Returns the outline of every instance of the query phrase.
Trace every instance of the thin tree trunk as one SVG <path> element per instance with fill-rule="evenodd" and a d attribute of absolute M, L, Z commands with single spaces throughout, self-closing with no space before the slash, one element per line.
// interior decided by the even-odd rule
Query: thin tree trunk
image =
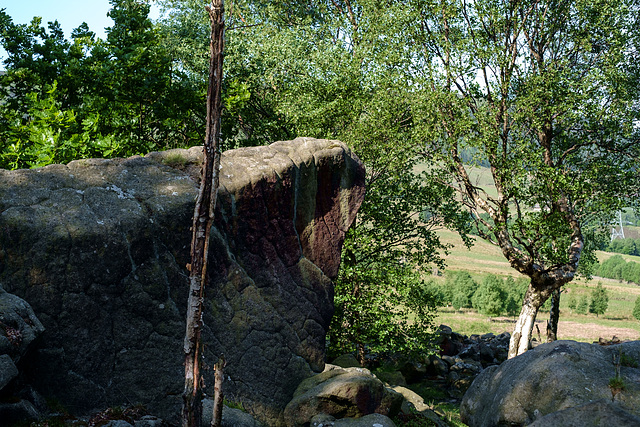
<path fill-rule="evenodd" d="M 219 182 L 220 148 L 220 118 L 222 109 L 221 97 L 224 38 L 224 7 L 223 0 L 212 0 L 211 8 L 207 8 L 211 21 L 210 62 L 207 104 L 207 123 L 204 150 L 201 183 L 194 211 L 192 230 L 190 276 L 190 285 L 184 345 L 185 359 L 185 384 L 183 396 L 182 425 L 186 427 L 200 427 L 202 415 L 201 343 L 202 317 L 202 305 L 207 279 L 207 259 L 210 231 L 213 222 Z"/>
<path fill-rule="evenodd" d="M 214 365 L 215 371 L 214 394 L 213 414 L 212 415 L 211 427 L 221 427 L 222 418 L 223 402 L 223 397 L 222 387 L 224 379 L 224 374 L 223 370 L 226 363 L 224 357 L 225 356 L 221 356 L 218 362 Z"/>
<path fill-rule="evenodd" d="M 552 342 L 557 340 L 557 333 L 559 318 L 560 311 L 559 309 L 560 305 L 560 301 L 561 289 L 559 288 L 552 292 L 551 297 L 551 302 L 550 317 L 547 326 L 547 342 Z"/>

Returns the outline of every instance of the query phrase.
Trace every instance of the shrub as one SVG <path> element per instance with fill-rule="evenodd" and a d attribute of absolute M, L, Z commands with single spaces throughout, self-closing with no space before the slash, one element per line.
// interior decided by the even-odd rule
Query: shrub
<path fill-rule="evenodd" d="M 591 302 L 589 306 L 589 312 L 597 315 L 604 314 L 608 307 L 609 298 L 608 293 L 603 287 L 602 283 L 598 283 L 597 287 L 592 291 L 591 296 Z"/>
<path fill-rule="evenodd" d="M 640 320 L 640 295 L 636 300 L 632 315 L 638 320 Z"/>
<path fill-rule="evenodd" d="M 472 299 L 473 307 L 481 313 L 493 317 L 500 315 L 504 311 L 508 295 L 503 288 L 502 280 L 494 275 L 487 275 L 480 286 L 475 293 Z"/>

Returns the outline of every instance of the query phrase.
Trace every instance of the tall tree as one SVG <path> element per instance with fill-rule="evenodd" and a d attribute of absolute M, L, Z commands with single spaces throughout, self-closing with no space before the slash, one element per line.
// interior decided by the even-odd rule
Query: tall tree
<path fill-rule="evenodd" d="M 638 119 L 638 88 L 634 81 L 637 68 L 632 59 L 636 54 L 638 9 L 632 1 L 480 0 L 473 2 L 454 0 L 429 3 L 415 2 L 419 15 L 417 37 L 411 41 L 421 49 L 418 73 L 433 95 L 423 111 L 426 152 L 448 175 L 447 181 L 458 193 L 462 204 L 476 224 L 480 236 L 499 247 L 513 268 L 531 279 L 510 343 L 509 358 L 521 354 L 529 348 L 533 325 L 539 308 L 553 294 L 559 297 L 559 289 L 593 261 L 600 225 L 608 224 L 613 212 L 624 205 L 635 203 L 631 196 L 638 192 L 637 162 L 640 146 L 635 125 Z M 488 163 L 496 192 L 476 184 L 474 166 L 481 162 Z M 463 161 L 462 154 L 465 149 L 474 153 L 473 161 Z"/>
<path fill-rule="evenodd" d="M 202 376 L 201 372 L 202 352 L 201 331 L 203 326 L 202 311 L 204 292 L 207 282 L 207 265 L 210 231 L 213 224 L 219 183 L 221 122 L 222 106 L 223 57 L 224 45 L 224 0 L 213 0 L 207 9 L 210 19 L 210 47 L 209 84 L 207 96 L 207 125 L 203 151 L 203 162 L 201 182 L 193 215 L 190 274 L 190 284 L 184 345 L 185 359 L 185 385 L 183 395 L 182 423 L 184 427 L 200 427 L 202 414 Z"/>

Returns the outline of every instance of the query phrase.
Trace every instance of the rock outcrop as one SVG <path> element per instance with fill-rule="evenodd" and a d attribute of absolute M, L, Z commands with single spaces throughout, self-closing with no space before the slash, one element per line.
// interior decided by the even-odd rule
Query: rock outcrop
<path fill-rule="evenodd" d="M 25 373 L 28 380 L 46 397 L 54 398 L 72 412 L 78 413 L 125 403 L 141 403 L 168 421 L 178 416 L 183 384 L 182 342 L 188 285 L 186 265 L 189 261 L 190 227 L 195 197 L 201 149 L 197 147 L 126 159 L 77 161 L 34 170 L 0 171 L 0 283 L 7 291 L 27 300 L 46 329 Z M 227 360 L 226 399 L 241 402 L 247 410 L 269 425 L 282 425 L 282 412 L 301 380 L 324 369 L 325 334 L 332 314 L 333 287 L 330 280 L 338 271 L 342 241 L 364 196 L 364 170 L 359 160 L 340 142 L 302 138 L 265 147 L 234 150 L 223 154 L 218 210 L 210 248 L 210 283 L 205 300 L 205 359 L 211 366 L 221 352 Z M 205 383 L 213 385 L 212 370 L 205 372 Z"/>
<path fill-rule="evenodd" d="M 601 413 L 616 412 L 620 419 L 633 419 L 640 416 L 640 341 L 608 346 L 602 346 L 572 341 L 558 341 L 541 345 L 497 366 L 490 366 L 477 377 L 464 396 L 460 410 L 462 421 L 473 427 L 486 427 L 502 425 L 528 425 L 534 422 L 538 425 L 571 425 L 562 423 L 553 424 L 554 420 L 574 418 L 583 413 L 585 418 L 602 406 L 607 406 L 607 410 Z M 624 386 L 620 389 L 612 389 L 609 382 L 617 376 L 622 380 Z M 613 425 L 604 423 L 588 425 Z M 591 402 L 602 401 L 594 406 Z"/>

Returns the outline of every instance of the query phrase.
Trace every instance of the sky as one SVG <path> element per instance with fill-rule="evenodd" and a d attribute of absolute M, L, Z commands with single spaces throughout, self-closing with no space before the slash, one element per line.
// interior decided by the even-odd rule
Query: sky
<path fill-rule="evenodd" d="M 34 16 L 42 17 L 43 26 L 47 28 L 47 22 L 58 20 L 64 32 L 67 39 L 69 39 L 72 31 L 84 22 L 88 24 L 90 30 L 96 33 L 97 37 L 104 39 L 106 35 L 103 28 L 112 26 L 113 22 L 107 15 L 111 7 L 109 0 L 0 0 L 0 9 L 4 9 L 7 14 L 12 17 L 14 24 L 28 24 Z M 6 53 L 0 46 L 0 61 L 6 60 Z M 154 18 L 158 17 L 158 12 L 153 7 L 150 16 Z M 0 63 L 0 70 L 5 67 Z"/>

